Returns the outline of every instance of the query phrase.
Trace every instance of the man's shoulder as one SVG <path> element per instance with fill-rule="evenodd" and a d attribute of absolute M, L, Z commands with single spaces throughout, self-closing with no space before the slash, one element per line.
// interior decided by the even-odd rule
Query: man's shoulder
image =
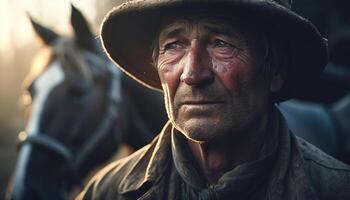
<path fill-rule="evenodd" d="M 126 157 L 119 160 L 113 162 L 108 165 L 100 170 L 89 182 L 85 188 L 77 198 L 78 199 L 115 199 L 119 194 L 123 183 L 133 181 L 128 179 L 130 174 L 141 176 L 144 172 L 147 166 L 146 166 L 151 156 L 152 152 L 152 143 L 147 145 L 130 155 Z"/>
<path fill-rule="evenodd" d="M 326 168 L 330 170 L 340 171 L 344 171 L 346 173 L 350 173 L 350 166 L 338 160 L 327 154 L 315 146 L 302 139 L 298 137 L 297 139 L 304 159 L 308 162 L 310 162 L 318 166 Z"/>
<path fill-rule="evenodd" d="M 78 195 L 77 200 L 100 199 L 119 199 L 122 194 L 123 197 L 128 196 L 128 199 L 136 199 L 146 191 L 153 183 L 162 178 L 165 173 L 165 171 L 168 167 L 171 152 L 170 141 L 170 131 L 172 127 L 169 121 L 164 127 L 161 133 L 149 144 L 140 149 L 129 156 L 114 162 L 105 167 L 96 174 L 87 185 L 83 191 Z"/>
<path fill-rule="evenodd" d="M 309 177 L 314 188 L 316 193 L 320 195 L 321 199 L 328 199 L 332 198 L 341 199 L 350 199 L 350 166 L 347 165 L 337 160 L 324 152 L 313 145 L 300 138 L 296 138 L 298 143 L 305 163 L 305 168 L 306 172 Z"/>

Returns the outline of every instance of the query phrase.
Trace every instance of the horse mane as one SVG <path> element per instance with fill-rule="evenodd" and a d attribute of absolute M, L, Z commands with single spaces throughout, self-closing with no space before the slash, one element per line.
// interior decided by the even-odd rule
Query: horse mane
<path fill-rule="evenodd" d="M 63 67 L 67 70 L 75 70 L 81 73 L 85 79 L 90 80 L 91 80 L 93 76 L 92 72 L 89 68 L 88 64 L 85 61 L 81 52 L 84 51 L 78 47 L 75 42 L 73 38 L 61 38 L 63 39 L 57 41 L 56 45 L 52 48 L 53 50 L 52 59 L 55 60 L 59 60 L 61 63 L 62 67 Z"/>

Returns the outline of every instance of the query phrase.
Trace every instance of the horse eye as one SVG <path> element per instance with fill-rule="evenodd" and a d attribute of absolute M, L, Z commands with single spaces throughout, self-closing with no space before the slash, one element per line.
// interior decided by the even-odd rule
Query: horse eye
<path fill-rule="evenodd" d="M 87 84 L 81 83 L 77 84 L 76 84 L 71 87 L 69 91 L 70 95 L 76 97 L 81 97 L 86 95 L 89 89 Z"/>

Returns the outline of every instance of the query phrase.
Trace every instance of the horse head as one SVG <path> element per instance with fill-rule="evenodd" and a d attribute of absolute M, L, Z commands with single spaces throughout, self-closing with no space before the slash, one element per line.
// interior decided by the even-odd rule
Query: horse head
<path fill-rule="evenodd" d="M 27 120 L 25 130 L 19 134 L 20 144 L 20 149 L 14 177 L 12 199 L 66 199 L 67 192 L 72 186 L 80 184 L 82 178 L 96 165 L 106 161 L 115 151 L 120 141 L 119 135 L 114 133 L 121 127 L 115 125 L 120 118 L 122 97 L 121 96 L 120 80 L 121 75 L 103 54 L 86 21 L 83 16 L 76 8 L 72 6 L 71 21 L 74 32 L 74 37 L 64 37 L 43 26 L 31 19 L 34 30 L 45 45 L 44 49 L 39 53 L 31 71 L 27 76 L 24 82 L 24 98 L 27 103 Z"/>

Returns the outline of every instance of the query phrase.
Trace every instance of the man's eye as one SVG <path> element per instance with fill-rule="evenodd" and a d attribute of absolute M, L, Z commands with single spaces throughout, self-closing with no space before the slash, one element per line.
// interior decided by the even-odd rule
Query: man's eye
<path fill-rule="evenodd" d="M 234 48 L 235 46 L 224 41 L 219 39 L 217 39 L 213 41 L 212 44 L 214 47 L 225 48 Z"/>
<path fill-rule="evenodd" d="M 181 42 L 177 41 L 169 43 L 164 46 L 164 50 L 172 50 L 181 48 L 182 46 Z"/>
<path fill-rule="evenodd" d="M 214 39 L 210 44 L 210 48 L 209 48 L 212 53 L 214 53 L 214 55 L 219 56 L 222 58 L 229 58 L 236 57 L 241 50 L 241 49 L 234 45 L 230 43 L 220 39 Z"/>

